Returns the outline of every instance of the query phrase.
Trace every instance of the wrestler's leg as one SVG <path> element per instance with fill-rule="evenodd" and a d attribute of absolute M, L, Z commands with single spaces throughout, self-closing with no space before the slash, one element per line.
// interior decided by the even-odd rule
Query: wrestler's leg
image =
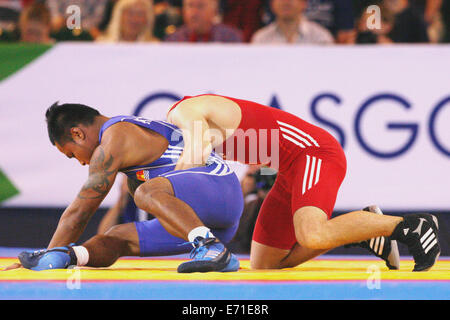
<path fill-rule="evenodd" d="M 253 239 L 251 246 L 250 259 L 251 268 L 258 269 L 278 269 L 282 268 L 293 267 L 311 259 L 325 252 L 327 250 L 317 250 L 305 248 L 296 242 L 294 228 L 292 221 L 291 202 L 291 193 L 286 189 L 290 187 L 287 181 L 288 176 L 279 173 L 274 185 L 264 201 L 261 207 L 255 227 Z"/>
<path fill-rule="evenodd" d="M 136 190 L 134 196 L 135 202 L 138 207 L 143 210 L 150 213 L 157 218 L 166 230 L 171 234 L 177 237 L 187 240 L 189 232 L 199 226 L 203 226 L 202 222 L 192 208 L 183 201 L 175 197 L 174 191 L 171 182 L 166 178 L 162 177 L 158 177 L 141 184 Z"/>
<path fill-rule="evenodd" d="M 381 215 L 365 211 L 354 211 L 328 220 L 327 215 L 322 209 L 312 206 L 308 206 L 297 209 L 294 215 L 294 224 L 297 241 L 307 248 L 314 249 L 331 249 L 343 245 L 362 241 L 380 236 L 390 236 L 393 232 L 395 228 L 403 219 L 402 217 Z"/>
<path fill-rule="evenodd" d="M 312 152 L 300 157 L 293 169 L 295 173 L 294 180 L 302 183 L 292 183 L 292 200 L 293 222 L 297 241 L 304 247 L 312 249 L 331 249 L 345 244 L 356 243 L 379 236 L 390 236 L 402 218 L 394 216 L 382 215 L 365 211 L 355 211 L 332 218 L 333 211 L 339 188 L 345 176 L 346 166 L 345 156 L 338 147 L 334 153 Z"/>
<path fill-rule="evenodd" d="M 123 256 L 139 256 L 140 252 L 139 247 L 139 237 L 134 223 L 128 223 L 113 226 L 111 229 L 104 234 L 95 236 L 87 241 L 82 246 L 88 251 L 88 257 L 85 265 L 92 267 L 106 267 L 111 265 L 119 258 Z"/>
<path fill-rule="evenodd" d="M 328 251 L 319 249 L 320 250 L 306 248 L 301 246 L 297 243 L 289 250 L 281 249 L 261 244 L 255 241 L 252 241 L 251 250 L 251 255 L 250 259 L 251 263 L 251 268 L 256 269 L 277 269 L 294 267 L 312 259 Z"/>

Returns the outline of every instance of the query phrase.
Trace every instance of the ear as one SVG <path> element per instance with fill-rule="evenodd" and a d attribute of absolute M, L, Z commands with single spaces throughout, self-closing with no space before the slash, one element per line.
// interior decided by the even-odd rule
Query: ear
<path fill-rule="evenodd" d="M 72 138 L 74 142 L 78 144 L 82 142 L 86 139 L 86 135 L 84 131 L 79 127 L 73 127 L 70 129 L 70 133 Z"/>

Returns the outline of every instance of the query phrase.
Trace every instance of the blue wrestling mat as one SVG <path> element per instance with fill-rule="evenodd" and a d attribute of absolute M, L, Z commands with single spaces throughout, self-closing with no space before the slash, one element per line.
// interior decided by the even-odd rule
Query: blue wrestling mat
<path fill-rule="evenodd" d="M 109 268 L 88 268 L 42 271 L 38 272 L 23 269 L 2 272 L 0 278 L 0 299 L 5 300 L 373 300 L 448 300 L 450 296 L 450 259 L 443 256 L 429 272 L 411 272 L 413 263 L 410 259 L 401 259 L 401 270 L 389 271 L 382 261 L 364 256 L 335 256 L 325 255 L 297 267 L 280 270 L 253 270 L 249 268 L 248 256 L 240 256 L 241 268 L 238 272 L 228 273 L 206 273 L 180 274 L 176 272 L 176 267 L 188 257 L 182 256 L 163 258 L 122 258 Z M 15 257 L 21 249 L 2 249 L 1 252 L 0 265 L 2 269 L 16 261 Z"/>

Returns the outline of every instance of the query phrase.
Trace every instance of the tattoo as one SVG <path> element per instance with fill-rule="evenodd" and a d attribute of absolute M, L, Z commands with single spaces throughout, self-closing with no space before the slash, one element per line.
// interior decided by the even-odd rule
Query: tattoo
<path fill-rule="evenodd" d="M 115 174 L 117 170 L 112 169 L 113 157 L 110 153 L 106 159 L 105 153 L 102 147 L 100 145 L 97 156 L 96 154 L 91 161 L 89 171 L 89 178 L 78 195 L 79 198 L 84 199 L 96 199 L 103 198 L 109 191 L 111 186 L 114 181 L 115 180 L 110 178 Z"/>

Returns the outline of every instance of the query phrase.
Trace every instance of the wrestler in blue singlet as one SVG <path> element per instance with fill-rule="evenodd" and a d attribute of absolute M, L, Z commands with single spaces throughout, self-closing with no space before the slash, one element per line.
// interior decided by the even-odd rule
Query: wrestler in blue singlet
<path fill-rule="evenodd" d="M 230 241 L 236 232 L 243 209 L 243 196 L 238 178 L 230 168 L 218 155 L 213 152 L 207 161 L 206 165 L 185 170 L 174 171 L 175 166 L 183 150 L 184 144 L 181 130 L 172 124 L 162 121 L 153 121 L 141 117 L 127 116 L 116 116 L 105 122 L 100 131 L 99 136 L 100 143 L 104 131 L 116 123 L 124 121 L 146 128 L 158 133 L 167 139 L 169 143 L 168 147 L 158 160 L 145 165 L 130 167 L 121 170 L 128 178 L 140 183 L 156 177 L 165 177 L 171 182 L 175 196 L 189 205 L 196 213 L 200 219 L 222 243 L 226 244 Z M 140 256 L 172 255 L 189 252 L 193 247 L 183 239 L 172 236 L 165 230 L 157 219 L 147 221 L 135 222 L 140 244 Z"/>

